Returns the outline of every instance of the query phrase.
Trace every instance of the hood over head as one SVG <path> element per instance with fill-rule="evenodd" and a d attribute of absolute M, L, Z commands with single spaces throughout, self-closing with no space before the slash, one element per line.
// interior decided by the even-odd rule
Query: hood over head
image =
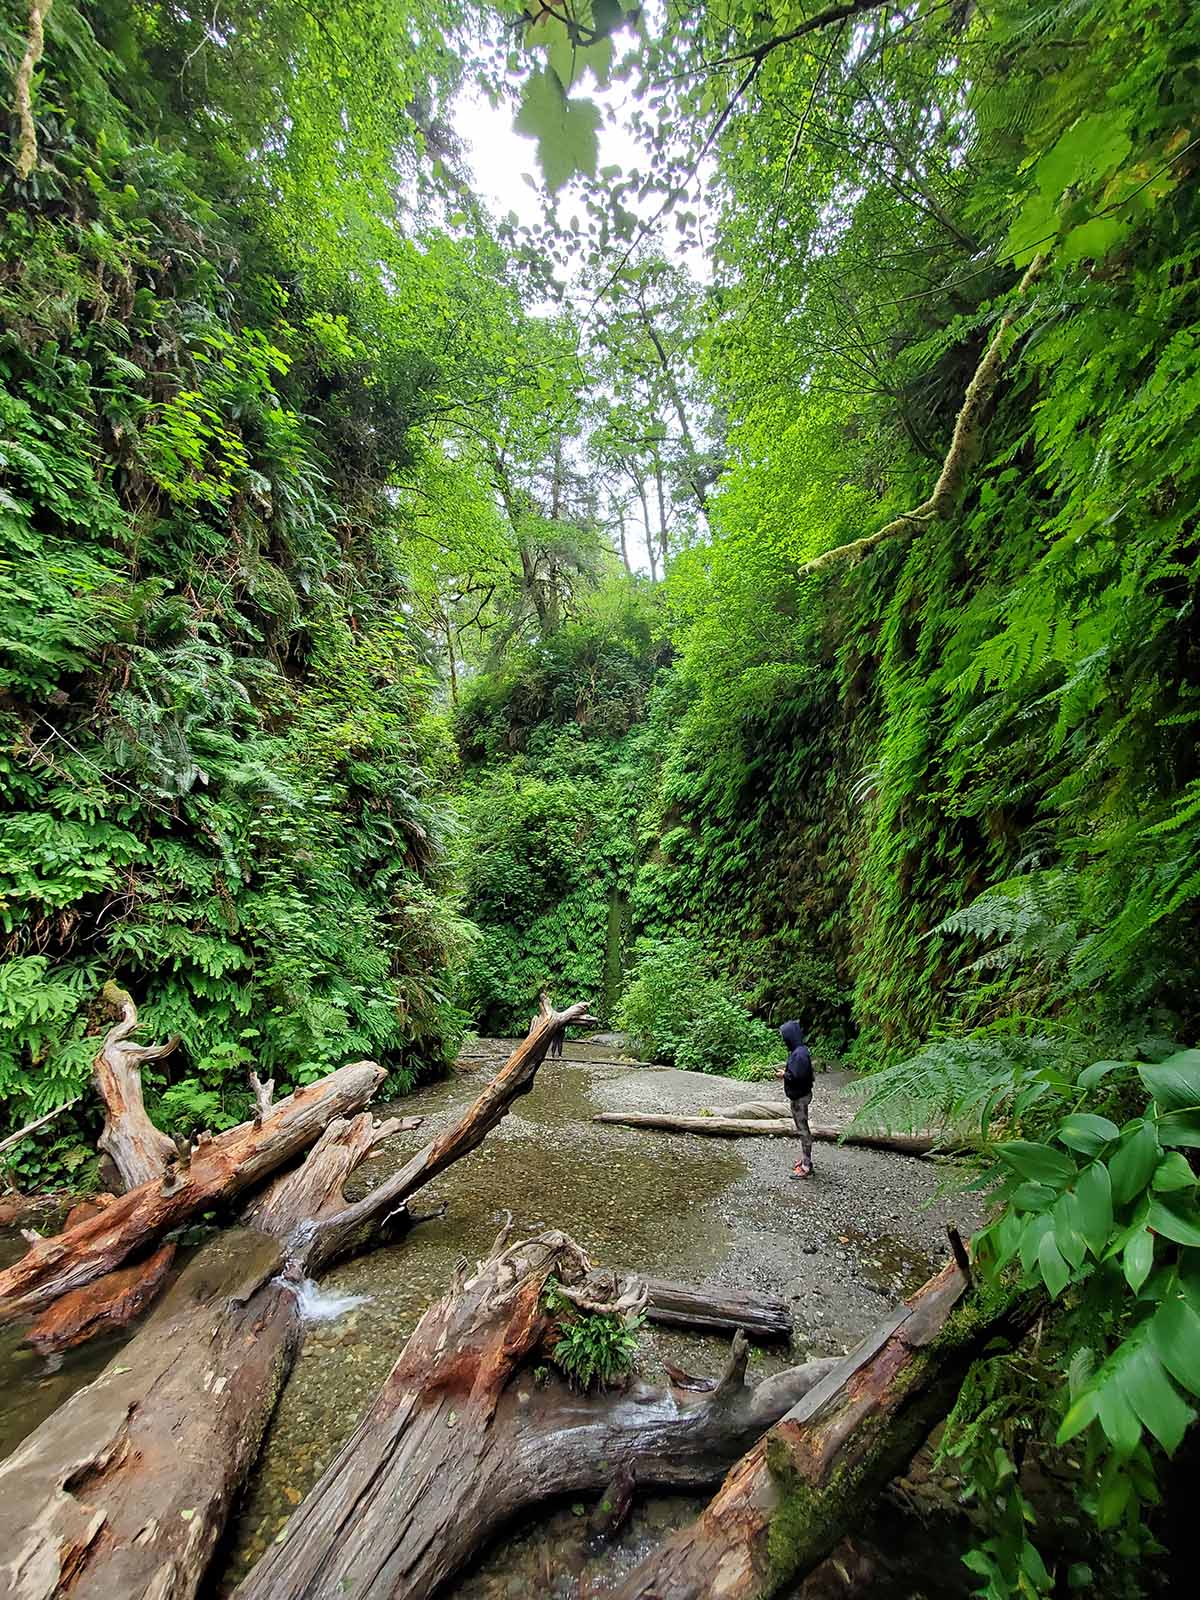
<path fill-rule="evenodd" d="M 782 1038 L 790 1050 L 804 1044 L 804 1035 L 798 1021 L 787 1021 L 781 1026 L 779 1031 Z"/>

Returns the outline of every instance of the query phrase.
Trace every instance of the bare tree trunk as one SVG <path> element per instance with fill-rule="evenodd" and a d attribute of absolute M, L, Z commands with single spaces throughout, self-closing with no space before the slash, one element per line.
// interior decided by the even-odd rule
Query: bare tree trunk
<path fill-rule="evenodd" d="M 188 1163 L 175 1165 L 164 1177 L 134 1187 L 96 1215 L 53 1237 L 35 1242 L 25 1256 L 0 1274 L 0 1323 L 41 1310 L 62 1295 L 102 1277 L 194 1215 L 257 1184 L 312 1144 L 331 1120 L 362 1108 L 386 1076 L 382 1068 L 369 1061 L 344 1067 L 278 1103 L 262 1121 L 250 1121 L 197 1145 Z"/>
<path fill-rule="evenodd" d="M 648 559 L 650 564 L 652 581 L 658 581 L 657 559 L 655 541 L 651 526 L 648 501 L 644 482 L 639 476 L 635 480 L 636 487 L 642 509 Z"/>
<path fill-rule="evenodd" d="M 968 1280 L 953 1261 L 818 1384 L 736 1464 L 701 1517 L 666 1540 L 615 1593 L 614 1600 L 764 1600 L 792 1578 L 812 1570 L 860 1519 L 870 1498 L 904 1467 L 933 1427 L 950 1410 L 970 1362 L 992 1338 L 1022 1324 L 1005 1305 L 974 1298 L 955 1312 Z"/>
<path fill-rule="evenodd" d="M 626 525 L 626 514 L 624 506 L 618 508 L 618 521 L 620 552 L 624 569 L 627 575 L 632 576 L 632 570 L 628 553 Z"/>
<path fill-rule="evenodd" d="M 163 1177 L 168 1165 L 177 1158 L 173 1140 L 153 1125 L 144 1107 L 141 1071 L 142 1062 L 160 1059 L 172 1053 L 180 1043 L 178 1035 L 159 1047 L 131 1043 L 131 1036 L 138 1027 L 138 1010 L 130 994 L 111 983 L 105 985 L 105 998 L 121 1012 L 121 1020 L 110 1029 L 93 1063 L 93 1082 L 106 1110 L 105 1126 L 98 1142 L 100 1148 L 114 1163 L 126 1191 Z"/>
<path fill-rule="evenodd" d="M 553 1495 L 603 1489 L 620 1472 L 643 1484 L 686 1486 L 715 1481 L 725 1462 L 838 1363 L 816 1362 L 769 1378 L 752 1391 L 745 1386 L 746 1342 L 738 1336 L 724 1375 L 705 1393 L 667 1392 L 639 1386 L 594 1397 L 580 1396 L 552 1376 L 535 1382 L 531 1369 L 554 1345 L 558 1330 L 541 1297 L 548 1276 L 591 1303 L 590 1294 L 601 1292 L 579 1247 L 557 1230 L 510 1247 L 506 1227 L 488 1258 L 426 1313 L 362 1423 L 289 1522 L 285 1539 L 270 1550 L 237 1592 L 237 1600 L 401 1600 L 427 1600 L 498 1529 L 525 1508 Z M 618 1280 L 604 1303 L 616 1312 L 640 1298 Z"/>
<path fill-rule="evenodd" d="M 662 463 L 656 446 L 654 461 L 657 498 L 659 514 L 659 532 L 663 574 L 666 575 L 669 555 L 669 538 Z"/>

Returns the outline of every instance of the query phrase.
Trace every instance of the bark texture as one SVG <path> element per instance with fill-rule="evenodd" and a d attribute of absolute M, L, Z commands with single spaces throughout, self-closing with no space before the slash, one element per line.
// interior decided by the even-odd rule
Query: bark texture
<path fill-rule="evenodd" d="M 263 1180 L 313 1143 L 332 1120 L 362 1108 L 384 1079 L 383 1069 L 369 1061 L 346 1066 L 281 1101 L 259 1127 L 250 1121 L 197 1145 L 186 1168 L 178 1165 L 165 1177 L 142 1184 L 116 1199 L 98 1215 L 51 1238 L 37 1241 L 26 1255 L 0 1275 L 0 1322 L 40 1311 L 60 1296 L 85 1285 L 122 1265 L 132 1254 L 159 1241 L 165 1234 L 218 1201 L 230 1198 Z"/>
<path fill-rule="evenodd" d="M 614 1594 L 614 1600 L 765 1600 L 792 1578 L 812 1570 L 859 1521 L 870 1498 L 906 1465 L 934 1424 L 949 1411 L 970 1361 L 997 1332 L 1019 1324 L 1005 1307 L 972 1299 L 956 1311 L 968 1281 L 953 1261 L 824 1378 L 735 1465 L 700 1518 L 668 1539 Z"/>
<path fill-rule="evenodd" d="M 105 1126 L 97 1144 L 112 1161 L 126 1191 L 162 1177 L 177 1158 L 175 1142 L 152 1123 L 144 1107 L 141 1068 L 144 1062 L 162 1058 L 174 1052 L 180 1041 L 177 1035 L 161 1046 L 136 1044 L 131 1037 L 138 1027 L 138 1010 L 130 994 L 111 984 L 105 986 L 105 997 L 122 1012 L 119 1021 L 109 1030 L 93 1063 L 93 1082 L 106 1110 Z"/>
<path fill-rule="evenodd" d="M 753 1343 L 765 1343 L 790 1340 L 794 1328 L 789 1302 L 777 1296 L 687 1284 L 668 1280 L 642 1278 L 648 1293 L 645 1314 L 650 1321 L 704 1333 L 733 1333 L 741 1330 Z"/>
<path fill-rule="evenodd" d="M 0 1591 L 14 1600 L 185 1600 L 194 1595 L 236 1494 L 253 1460 L 302 1333 L 296 1290 L 307 1263 L 287 1247 L 305 1219 L 342 1206 L 342 1183 L 367 1153 L 395 1128 L 364 1115 L 332 1123 L 302 1166 L 277 1182 L 251 1213 L 255 1225 L 226 1231 L 197 1254 L 141 1329 L 92 1384 L 74 1394 L 0 1466 Z"/>
<path fill-rule="evenodd" d="M 692 1116 L 654 1113 L 608 1112 L 594 1115 L 593 1122 L 725 1137 L 773 1136 L 798 1137 L 790 1112 L 786 1117 L 756 1113 L 736 1117 L 720 1114 Z M 926 1156 L 932 1153 L 953 1153 L 954 1148 L 930 1134 L 896 1134 L 821 1126 L 809 1123 L 813 1140 L 886 1150 L 912 1156 Z"/>
<path fill-rule="evenodd" d="M 236 1600 L 427 1600 L 492 1534 L 523 1509 L 551 1496 L 602 1489 L 616 1479 L 679 1487 L 716 1481 L 732 1459 L 837 1363 L 816 1362 L 776 1375 L 752 1390 L 745 1385 L 746 1340 L 736 1338 L 726 1370 L 710 1392 L 686 1394 L 638 1386 L 593 1397 L 579 1395 L 555 1378 L 535 1384 L 531 1370 L 553 1337 L 554 1325 L 542 1303 L 542 1290 L 550 1274 L 591 1302 L 607 1288 L 612 1306 L 640 1301 L 640 1285 L 612 1274 L 596 1275 L 578 1246 L 557 1230 L 511 1246 L 505 1229 L 489 1256 L 426 1313 L 358 1429 L 289 1522 L 285 1539 L 273 1547 L 237 1591 Z"/>
<path fill-rule="evenodd" d="M 60 1297 L 35 1320 L 23 1341 L 40 1355 L 47 1356 L 72 1348 L 94 1337 L 126 1327 L 152 1302 L 164 1284 L 174 1260 L 177 1246 L 169 1242 L 161 1245 L 146 1258 L 132 1263 Z"/>

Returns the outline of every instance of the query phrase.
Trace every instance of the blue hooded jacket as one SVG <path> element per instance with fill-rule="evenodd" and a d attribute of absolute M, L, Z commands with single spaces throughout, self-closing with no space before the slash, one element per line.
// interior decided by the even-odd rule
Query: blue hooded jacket
<path fill-rule="evenodd" d="M 804 1035 L 797 1021 L 787 1021 L 780 1027 L 780 1035 L 789 1049 L 784 1079 L 785 1093 L 789 1099 L 797 1099 L 812 1093 L 814 1076 L 811 1054 L 804 1041 Z"/>

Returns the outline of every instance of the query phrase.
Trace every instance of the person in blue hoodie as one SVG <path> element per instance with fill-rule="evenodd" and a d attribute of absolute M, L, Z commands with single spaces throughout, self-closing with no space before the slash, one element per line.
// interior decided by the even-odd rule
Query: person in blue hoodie
<path fill-rule="evenodd" d="M 802 1154 L 791 1175 L 793 1179 L 807 1178 L 813 1173 L 812 1138 L 809 1125 L 809 1111 L 814 1081 L 814 1073 L 811 1055 L 798 1022 L 789 1020 L 780 1027 L 780 1034 L 789 1051 L 784 1076 L 784 1088 L 801 1142 Z"/>

